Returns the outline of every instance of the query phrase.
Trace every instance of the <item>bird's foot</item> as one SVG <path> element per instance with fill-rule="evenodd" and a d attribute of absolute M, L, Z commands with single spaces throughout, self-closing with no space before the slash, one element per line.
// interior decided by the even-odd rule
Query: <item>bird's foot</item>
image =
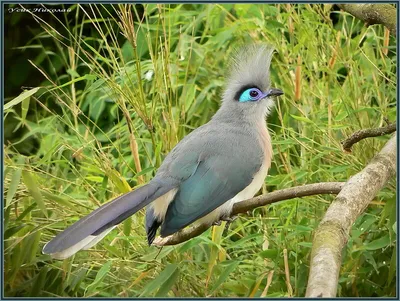
<path fill-rule="evenodd" d="M 220 226 L 222 221 L 220 220 L 216 221 L 211 224 L 214 226 Z"/>
<path fill-rule="evenodd" d="M 233 222 L 238 216 L 236 215 L 234 216 L 222 216 L 220 217 L 220 221 L 225 221 L 229 223 Z"/>
<path fill-rule="evenodd" d="M 229 216 L 221 216 L 219 220 L 212 223 L 214 224 L 211 225 L 216 226 L 220 226 L 222 222 L 222 221 L 226 221 L 228 225 L 234 221 L 237 217 L 237 215 L 231 217 Z"/>

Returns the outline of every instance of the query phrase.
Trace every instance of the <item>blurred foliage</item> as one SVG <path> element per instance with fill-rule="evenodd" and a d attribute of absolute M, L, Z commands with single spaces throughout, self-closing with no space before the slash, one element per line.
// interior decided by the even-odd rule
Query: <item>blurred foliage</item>
<path fill-rule="evenodd" d="M 362 169 L 390 137 L 383 137 L 364 140 L 354 146 L 351 155 L 342 151 L 340 141 L 358 129 L 385 126 L 385 117 L 394 122 L 396 115 L 396 42 L 379 24 L 369 27 L 331 5 L 287 4 L 221 4 L 50 5 L 46 8 L 69 9 L 69 13 L 32 11 L 37 5 L 25 5 L 31 11 L 10 13 L 9 8 L 22 8 L 16 5 L 5 5 L 5 71 L 6 75 L 4 201 L 4 262 L 5 296 L 10 297 L 267 297 L 304 296 L 308 275 L 313 233 L 333 197 L 317 196 L 287 201 L 256 209 L 248 216 L 241 216 L 228 226 L 214 227 L 202 235 L 182 244 L 159 249 L 147 246 L 143 224 L 143 212 L 138 213 L 111 232 L 100 244 L 65 261 L 56 261 L 41 253 L 42 246 L 57 233 L 103 203 L 151 178 L 167 153 L 184 136 L 208 121 L 218 108 L 232 50 L 242 44 L 260 41 L 272 44 L 276 49 L 271 68 L 271 83 L 284 91 L 268 121 L 273 140 L 274 160 L 262 192 L 309 183 L 328 181 L 344 181 Z M 382 297 L 396 295 L 396 184 L 393 180 L 375 199 L 354 225 L 343 255 L 338 296 Z M 287 252 L 290 269 L 285 271 L 283 255 Z M 285 282 L 288 273 L 291 287 Z"/>

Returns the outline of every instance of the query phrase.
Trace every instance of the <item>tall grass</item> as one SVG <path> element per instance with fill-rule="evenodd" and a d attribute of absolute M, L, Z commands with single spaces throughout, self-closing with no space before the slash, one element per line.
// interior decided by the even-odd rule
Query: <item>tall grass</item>
<path fill-rule="evenodd" d="M 75 22 L 69 22 L 54 13 L 57 26 L 49 24 L 33 13 L 42 30 L 26 47 L 40 47 L 46 64 L 30 61 L 46 78 L 40 88 L 9 102 L 4 114 L 18 118 L 18 126 L 30 129 L 20 142 L 5 144 L 4 245 L 6 296 L 89 297 L 270 297 L 303 296 L 306 288 L 313 233 L 333 197 L 317 196 L 283 202 L 254 210 L 249 216 L 241 216 L 228 226 L 224 223 L 185 243 L 160 249 L 146 245 L 143 211 L 138 213 L 111 232 L 103 241 L 89 251 L 83 251 L 64 261 L 55 261 L 41 254 L 41 247 L 57 233 L 105 202 L 150 180 L 165 156 L 177 142 L 194 129 L 208 121 L 218 108 L 231 52 L 238 45 L 255 42 L 268 42 L 276 48 L 271 71 L 271 83 L 284 91 L 268 121 L 273 139 L 274 158 L 263 192 L 309 183 L 328 181 L 344 181 L 363 168 L 389 137 L 365 140 L 354 146 L 352 154 L 342 152 L 340 141 L 358 129 L 385 125 L 385 117 L 394 122 L 396 114 L 396 61 L 395 44 L 381 26 L 364 27 L 361 22 L 342 12 L 331 12 L 332 5 L 252 4 L 145 4 L 136 6 L 122 5 L 72 5 Z M 338 296 L 395 296 L 396 184 L 392 182 L 380 193 L 354 225 L 343 257 Z M 41 140 L 37 154 L 24 156 L 15 151 L 15 145 L 32 136 Z M 54 64 L 62 64 L 62 73 L 55 72 Z M 33 114 L 33 120 L 26 119 L 27 112 Z"/>

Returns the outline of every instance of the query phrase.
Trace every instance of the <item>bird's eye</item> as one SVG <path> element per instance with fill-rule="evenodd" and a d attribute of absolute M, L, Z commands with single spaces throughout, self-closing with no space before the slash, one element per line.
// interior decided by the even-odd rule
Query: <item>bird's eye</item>
<path fill-rule="evenodd" d="M 256 101 L 257 101 L 263 97 L 264 96 L 262 92 L 257 88 L 250 88 L 248 89 L 247 89 L 241 93 L 239 98 L 239 102 Z"/>
<path fill-rule="evenodd" d="M 249 94 L 250 94 L 250 96 L 254 98 L 258 96 L 259 93 L 255 90 L 251 90 Z"/>

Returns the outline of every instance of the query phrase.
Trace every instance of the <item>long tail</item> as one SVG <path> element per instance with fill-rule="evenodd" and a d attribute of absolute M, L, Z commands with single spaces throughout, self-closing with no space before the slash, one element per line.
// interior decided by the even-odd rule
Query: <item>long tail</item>
<path fill-rule="evenodd" d="M 45 245 L 42 252 L 45 254 L 50 254 L 53 258 L 60 259 L 68 258 L 80 250 L 90 248 L 98 242 L 118 224 L 167 192 L 174 187 L 170 185 L 167 185 L 152 181 L 146 185 L 118 197 L 114 200 L 98 208 L 59 234 Z"/>

